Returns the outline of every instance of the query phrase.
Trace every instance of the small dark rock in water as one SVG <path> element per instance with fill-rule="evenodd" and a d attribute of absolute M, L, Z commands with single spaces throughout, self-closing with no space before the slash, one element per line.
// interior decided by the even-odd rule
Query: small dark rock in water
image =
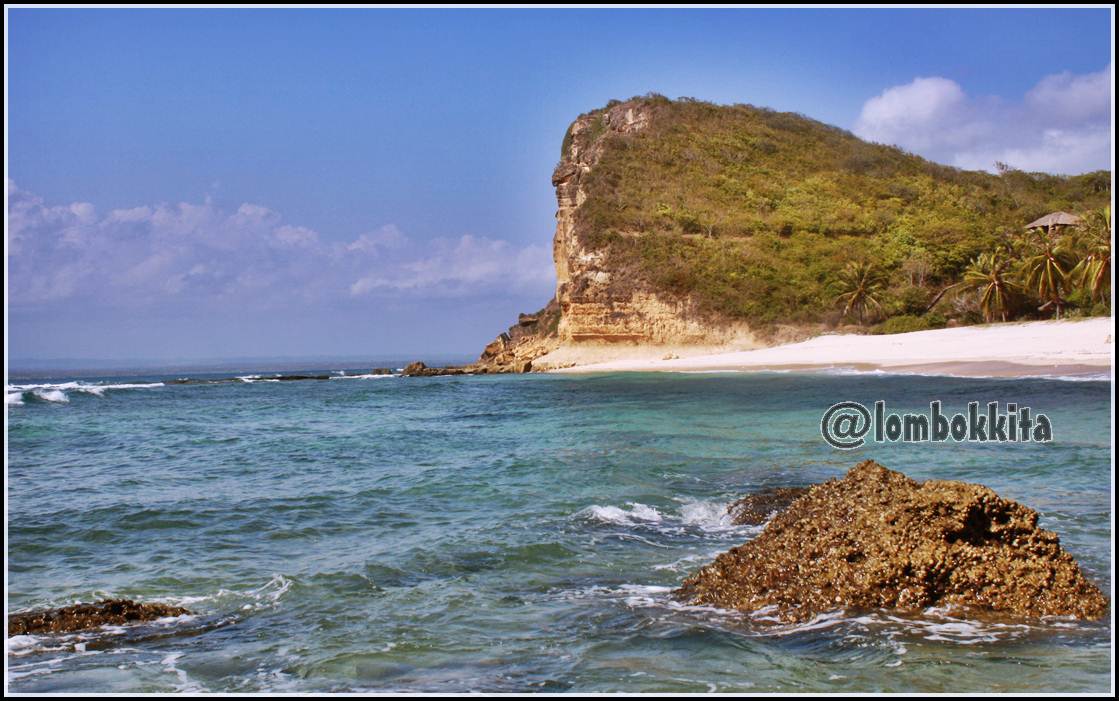
<path fill-rule="evenodd" d="M 1084 575 L 1073 557 L 1061 548 L 1057 534 L 1038 528 L 1038 513 L 980 485 L 941 480 L 916 481 L 869 460 L 857 465 L 843 478 L 816 485 L 774 517 L 758 537 L 723 554 L 688 578 L 675 595 L 685 601 L 750 612 L 773 606 L 784 620 L 802 620 L 833 609 L 922 609 L 932 606 L 952 606 L 1031 617 L 1054 615 L 1098 620 L 1107 614 L 1110 602 Z"/>
<path fill-rule="evenodd" d="M 771 515 L 786 508 L 795 500 L 807 492 L 809 487 L 785 487 L 770 489 L 743 497 L 728 506 L 727 512 L 731 517 L 732 523 L 736 525 L 759 525 L 765 522 Z"/>
<path fill-rule="evenodd" d="M 165 380 L 163 384 L 182 385 L 189 385 L 202 384 L 204 385 L 215 384 L 238 383 L 244 381 L 238 377 L 228 377 L 226 378 L 182 378 Z M 314 380 L 318 381 L 331 379 L 332 375 L 318 375 L 296 374 L 287 375 L 276 374 L 258 378 L 258 379 L 272 381 L 297 381 Z"/>
<path fill-rule="evenodd" d="M 373 375 L 391 375 L 395 372 L 390 368 L 372 368 L 368 374 Z"/>
<path fill-rule="evenodd" d="M 86 603 L 58 608 L 11 614 L 8 618 L 8 635 L 42 634 L 49 633 L 65 633 L 95 628 L 105 625 L 120 625 L 188 614 L 185 608 L 155 603 L 140 603 L 123 599 L 114 599 L 91 603 Z"/>

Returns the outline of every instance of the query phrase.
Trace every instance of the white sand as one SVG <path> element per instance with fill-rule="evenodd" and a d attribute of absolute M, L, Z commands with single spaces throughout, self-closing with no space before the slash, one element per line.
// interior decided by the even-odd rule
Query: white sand
<path fill-rule="evenodd" d="M 975 376 L 1098 375 L 1109 373 L 1112 364 L 1114 323 L 1112 318 L 1095 318 L 1086 320 L 1043 321 L 986 325 L 888 335 L 824 335 L 802 342 L 753 350 L 713 353 L 666 360 L 649 359 L 648 353 L 634 353 L 635 358 L 580 365 L 555 372 L 672 371 L 813 370 L 835 368 Z"/>

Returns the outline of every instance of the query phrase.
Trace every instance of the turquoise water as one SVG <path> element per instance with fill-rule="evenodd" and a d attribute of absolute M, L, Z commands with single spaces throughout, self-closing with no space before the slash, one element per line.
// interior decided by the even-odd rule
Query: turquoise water
<path fill-rule="evenodd" d="M 195 616 L 76 635 L 12 638 L 8 643 L 8 680 L 13 691 L 680 691 L 1106 691 L 1110 686 L 1111 623 L 971 621 L 945 610 L 907 618 L 885 613 L 838 612 L 801 625 L 778 625 L 722 611 L 677 605 L 668 594 L 690 572 L 758 530 L 727 525 L 722 511 L 733 498 L 763 487 L 806 484 L 837 476 L 868 456 L 912 476 L 975 480 L 1036 509 L 1099 586 L 1111 591 L 1110 384 L 1105 382 L 764 373 L 400 378 L 164 385 L 160 376 L 49 380 L 50 387 L 8 388 L 8 604 L 10 612 L 115 596 L 187 605 Z M 1053 444 L 873 446 L 845 453 L 829 448 L 819 436 L 819 418 L 829 404 L 847 399 L 924 411 L 933 398 L 960 412 L 970 400 L 1016 401 L 1052 417 Z"/>

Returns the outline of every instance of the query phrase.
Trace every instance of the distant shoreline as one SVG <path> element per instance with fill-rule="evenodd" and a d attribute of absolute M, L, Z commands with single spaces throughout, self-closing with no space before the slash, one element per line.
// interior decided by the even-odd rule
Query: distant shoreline
<path fill-rule="evenodd" d="M 632 357 L 600 362 L 592 362 L 550 371 L 555 373 L 786 371 L 798 372 L 843 371 L 978 377 L 1098 377 L 1111 372 L 1113 349 L 1112 317 L 1076 320 L 1021 322 L 931 330 L 889 335 L 834 334 L 820 336 L 801 342 L 751 350 L 731 350 L 687 356 L 679 348 L 672 351 L 681 357 L 653 359 L 636 348 Z"/>

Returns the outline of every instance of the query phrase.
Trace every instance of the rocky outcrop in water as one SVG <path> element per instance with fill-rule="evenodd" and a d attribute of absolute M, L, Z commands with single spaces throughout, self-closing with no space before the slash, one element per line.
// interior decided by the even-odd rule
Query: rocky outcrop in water
<path fill-rule="evenodd" d="M 947 605 L 1032 617 L 1054 615 L 1096 620 L 1108 614 L 1108 600 L 1086 577 L 1074 559 L 1062 549 L 1057 535 L 1038 527 L 1038 513 L 980 485 L 940 480 L 917 482 L 870 460 L 857 465 L 843 478 L 813 486 L 774 518 L 756 539 L 722 554 L 686 580 L 676 594 L 681 600 L 749 612 L 772 607 L 786 620 L 802 620 L 822 612 L 839 609 L 918 609 Z"/>
<path fill-rule="evenodd" d="M 90 603 L 84 603 L 58 608 L 11 614 L 8 618 L 8 635 L 45 634 L 66 633 L 91 629 L 107 625 L 123 625 L 189 614 L 186 608 L 156 603 L 141 603 L 124 599 L 113 599 Z"/>
<path fill-rule="evenodd" d="M 421 361 L 415 361 L 404 367 L 401 373 L 404 377 L 419 377 L 472 374 L 472 368 L 451 366 L 445 367 L 430 367 Z"/>
<path fill-rule="evenodd" d="M 176 385 L 204 385 L 248 382 L 260 380 L 267 381 L 323 381 L 332 379 L 333 375 L 325 374 L 310 375 L 306 374 L 277 374 L 268 375 L 239 377 L 209 378 L 180 378 L 164 380 L 163 384 Z"/>
<path fill-rule="evenodd" d="M 741 498 L 728 506 L 727 513 L 734 525 L 760 525 L 777 512 L 782 511 L 798 498 L 808 491 L 808 487 L 786 487 L 769 489 Z"/>
<path fill-rule="evenodd" d="M 534 360 L 557 348 L 559 341 L 556 331 L 560 317 L 560 308 L 554 298 L 548 305 L 535 314 L 519 314 L 518 322 L 487 345 L 474 366 L 482 370 L 492 372 L 513 372 L 520 373 L 532 371 Z"/>

